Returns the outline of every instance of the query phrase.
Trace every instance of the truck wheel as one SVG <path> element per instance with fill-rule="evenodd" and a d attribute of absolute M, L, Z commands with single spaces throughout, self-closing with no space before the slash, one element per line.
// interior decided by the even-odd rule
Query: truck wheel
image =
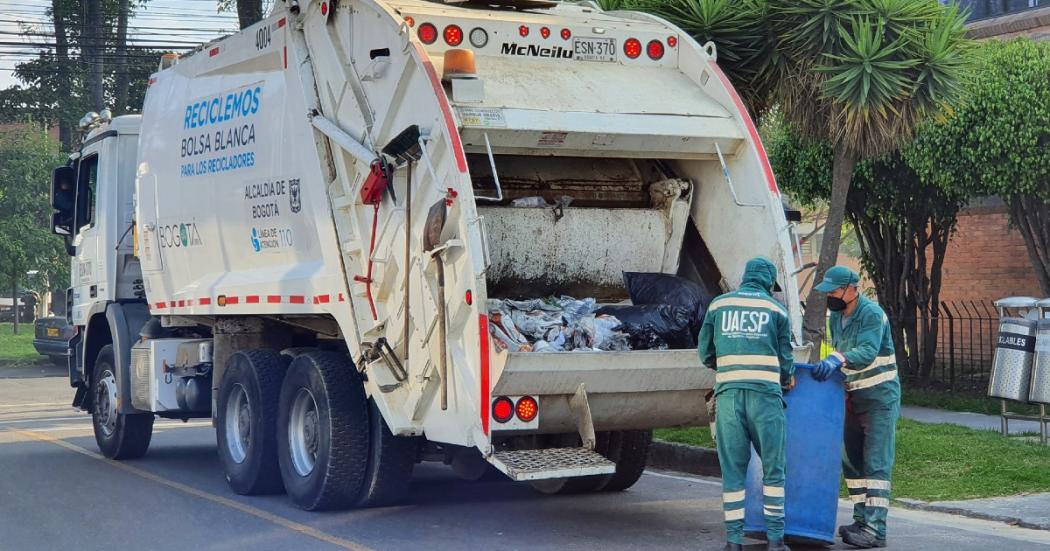
<path fill-rule="evenodd" d="M 369 407 L 360 375 L 348 357 L 338 353 L 315 351 L 298 355 L 291 363 L 280 392 L 278 450 L 281 477 L 288 494 L 297 507 L 307 510 L 326 510 L 351 507 L 358 502 L 369 465 Z"/>
<path fill-rule="evenodd" d="M 619 431 L 611 433 L 608 458 L 616 463 L 616 470 L 600 490 L 609 492 L 622 491 L 634 485 L 643 473 L 646 465 L 648 452 L 652 439 L 652 430 L 643 431 Z"/>
<path fill-rule="evenodd" d="M 229 358 L 220 384 L 217 406 L 217 438 L 219 454 L 229 486 L 238 494 L 249 495 L 279 493 L 282 489 L 277 457 L 277 439 L 276 434 L 278 401 L 281 384 L 287 361 L 273 351 L 262 349 L 239 350 Z"/>
<path fill-rule="evenodd" d="M 398 502 L 408 493 L 412 474 L 418 456 L 419 442 L 418 438 L 396 436 L 392 434 L 374 402 L 369 400 L 370 446 L 368 464 L 357 506 L 364 507 L 372 507 L 389 505 Z"/>
<path fill-rule="evenodd" d="M 139 414 L 121 414 L 117 412 L 118 400 L 114 354 L 112 345 L 106 345 L 100 350 L 95 363 L 93 374 L 92 389 L 94 393 L 94 405 L 92 415 L 94 433 L 97 444 L 102 454 L 109 459 L 132 459 L 142 457 L 148 449 L 151 440 L 154 417 L 153 413 Z"/>
<path fill-rule="evenodd" d="M 556 479 L 538 480 L 530 483 L 535 490 L 546 494 L 576 494 L 600 491 L 604 485 L 606 485 L 613 475 L 609 474 Z M 552 447 L 577 447 L 581 445 L 580 437 L 576 434 L 565 434 L 556 436 L 547 446 Z M 610 438 L 607 432 L 596 433 L 595 451 L 601 455 L 608 456 Z"/>

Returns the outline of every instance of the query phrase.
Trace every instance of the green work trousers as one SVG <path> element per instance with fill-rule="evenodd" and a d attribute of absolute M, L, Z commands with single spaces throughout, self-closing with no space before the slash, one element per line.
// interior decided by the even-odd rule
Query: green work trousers
<path fill-rule="evenodd" d="M 853 519 L 871 529 L 881 540 L 886 538 L 886 521 L 890 495 L 891 475 L 895 458 L 895 430 L 900 408 L 899 392 L 888 392 L 889 388 L 879 388 L 890 383 L 885 383 L 877 387 L 855 391 L 848 395 L 844 434 L 843 470 L 850 499 L 854 504 Z"/>
<path fill-rule="evenodd" d="M 728 543 L 742 543 L 744 534 L 745 490 L 747 472 L 753 446 L 761 459 L 763 470 L 763 508 L 768 539 L 781 540 L 784 536 L 784 508 L 786 424 L 784 405 L 781 396 L 768 392 L 738 388 L 729 388 L 721 391 L 716 398 L 716 445 L 723 478 L 723 505 Z"/>

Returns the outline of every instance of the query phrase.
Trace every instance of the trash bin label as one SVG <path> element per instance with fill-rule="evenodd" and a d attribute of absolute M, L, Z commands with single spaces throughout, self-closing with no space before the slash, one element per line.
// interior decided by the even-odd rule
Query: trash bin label
<path fill-rule="evenodd" d="M 998 338 L 998 347 L 1026 352 L 1034 352 L 1036 340 L 1034 335 L 1026 335 L 1014 333 L 1001 332 Z"/>

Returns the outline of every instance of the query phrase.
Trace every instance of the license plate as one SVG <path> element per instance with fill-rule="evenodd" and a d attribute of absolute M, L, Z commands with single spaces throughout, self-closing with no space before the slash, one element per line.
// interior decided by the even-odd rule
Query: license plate
<path fill-rule="evenodd" d="M 48 337 L 58 337 L 59 335 L 59 329 L 57 328 L 46 328 L 46 333 Z"/>
<path fill-rule="evenodd" d="M 579 37 L 574 39 L 573 47 L 575 59 L 583 61 L 610 62 L 616 62 L 616 40 L 612 38 Z"/>

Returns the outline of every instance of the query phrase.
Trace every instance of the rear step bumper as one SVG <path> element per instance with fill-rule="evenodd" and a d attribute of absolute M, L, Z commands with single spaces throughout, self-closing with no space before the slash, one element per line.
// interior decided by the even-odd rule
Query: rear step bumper
<path fill-rule="evenodd" d="M 520 481 L 610 474 L 615 471 L 615 464 L 601 455 L 585 448 L 551 448 L 531 450 L 500 451 L 488 456 L 488 461 L 515 481 Z"/>
<path fill-rule="evenodd" d="M 491 396 L 509 396 L 532 395 L 540 399 L 539 433 L 573 432 L 578 427 L 569 402 L 582 383 L 586 391 L 595 431 L 630 430 L 674 426 L 695 426 L 708 424 L 704 395 L 714 387 L 715 371 L 702 367 L 695 350 L 670 350 L 664 351 L 533 353 L 502 353 L 496 363 L 496 381 Z"/>

